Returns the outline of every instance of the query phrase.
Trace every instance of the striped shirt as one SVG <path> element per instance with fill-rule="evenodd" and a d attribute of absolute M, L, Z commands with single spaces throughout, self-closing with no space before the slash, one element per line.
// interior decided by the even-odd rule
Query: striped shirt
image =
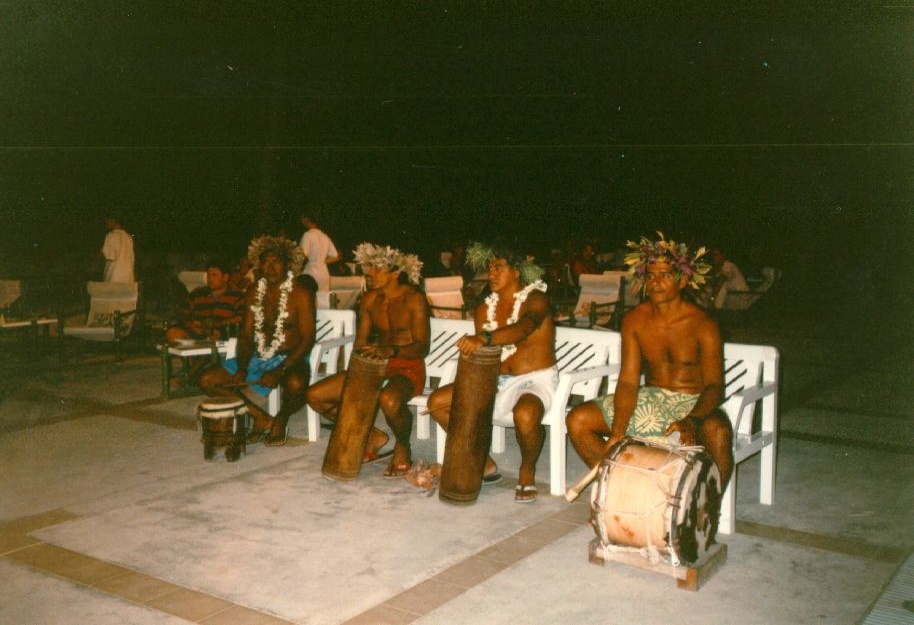
<path fill-rule="evenodd" d="M 228 288 L 220 296 L 215 296 L 209 287 L 203 286 L 196 289 L 189 294 L 179 312 L 179 325 L 186 326 L 192 320 L 201 322 L 205 325 L 218 329 L 223 339 L 227 338 L 226 333 L 226 326 L 232 324 L 240 324 L 244 309 L 244 294 Z"/>

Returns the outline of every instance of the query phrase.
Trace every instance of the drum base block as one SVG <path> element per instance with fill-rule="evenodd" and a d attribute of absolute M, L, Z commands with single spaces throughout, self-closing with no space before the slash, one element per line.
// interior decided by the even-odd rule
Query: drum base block
<path fill-rule="evenodd" d="M 688 564 L 682 564 L 675 567 L 668 563 L 652 563 L 647 557 L 635 552 L 615 551 L 601 546 L 599 539 L 595 538 L 590 542 L 588 552 L 589 562 L 593 564 L 604 565 L 608 562 L 617 562 L 673 577 L 677 580 L 677 587 L 686 590 L 696 591 L 713 576 L 717 569 L 726 562 L 727 548 L 725 544 L 716 543 L 709 548 L 698 561 Z"/>

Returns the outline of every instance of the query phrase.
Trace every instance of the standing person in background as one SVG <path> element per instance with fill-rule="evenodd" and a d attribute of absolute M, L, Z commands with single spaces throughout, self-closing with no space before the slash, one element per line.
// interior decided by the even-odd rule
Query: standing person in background
<path fill-rule="evenodd" d="M 105 259 L 104 282 L 135 282 L 134 266 L 135 261 L 134 248 L 134 242 L 132 236 L 124 230 L 118 219 L 111 217 L 106 217 L 105 222 L 108 233 L 105 238 L 101 251 L 101 255 Z"/>
<path fill-rule="evenodd" d="M 319 229 L 315 219 L 314 211 L 308 211 L 301 214 L 301 223 L 307 229 L 300 240 L 300 246 L 305 256 L 307 263 L 302 273 L 312 276 L 317 283 L 319 291 L 330 291 L 330 273 L 327 265 L 337 262 L 342 258 L 329 236 Z"/>

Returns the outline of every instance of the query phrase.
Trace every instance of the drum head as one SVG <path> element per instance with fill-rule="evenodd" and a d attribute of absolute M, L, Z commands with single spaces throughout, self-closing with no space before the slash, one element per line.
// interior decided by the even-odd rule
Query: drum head
<path fill-rule="evenodd" d="M 718 527 L 721 502 L 720 475 L 716 465 L 706 452 L 699 452 L 690 457 L 690 467 L 682 476 L 678 490 L 681 504 L 671 519 L 670 536 L 670 547 L 683 563 L 696 563 L 714 543 Z"/>
<path fill-rule="evenodd" d="M 246 413 L 247 411 L 244 401 L 240 398 L 228 397 L 212 397 L 206 399 L 199 404 L 197 412 L 199 416 L 207 418 L 222 418 L 231 417 Z"/>

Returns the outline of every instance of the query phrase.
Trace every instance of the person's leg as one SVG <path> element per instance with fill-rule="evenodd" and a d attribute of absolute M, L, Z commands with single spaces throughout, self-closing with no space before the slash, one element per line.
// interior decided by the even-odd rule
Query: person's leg
<path fill-rule="evenodd" d="M 536 498 L 535 481 L 535 475 L 536 463 L 542 449 L 545 438 L 545 429 L 541 422 L 545 412 L 542 400 L 538 397 L 531 394 L 523 394 L 513 408 L 513 414 L 516 433 L 516 438 L 521 450 L 521 463 L 518 476 L 519 489 L 516 495 L 517 501 L 528 501 Z"/>
<path fill-rule="evenodd" d="M 699 444 L 703 445 L 716 464 L 721 476 L 721 495 L 725 490 L 732 475 L 733 468 L 732 425 L 728 417 L 720 409 L 716 409 L 704 418 L 697 433 Z"/>
<path fill-rule="evenodd" d="M 249 442 L 257 442 L 264 434 L 270 430 L 272 420 L 270 416 L 249 402 L 234 388 L 228 386 L 233 380 L 233 375 L 221 364 L 216 364 L 205 369 L 200 375 L 198 382 L 201 388 L 207 395 L 237 397 L 244 399 L 253 422 L 249 438 Z"/>
<path fill-rule="evenodd" d="M 608 450 L 606 440 L 611 434 L 610 428 L 599 404 L 596 400 L 583 403 L 572 409 L 566 417 L 566 425 L 569 436 L 575 450 L 588 467 L 595 467 L 602 459 Z"/>
<path fill-rule="evenodd" d="M 287 426 L 289 418 L 305 405 L 310 377 L 309 368 L 307 361 L 302 361 L 287 371 L 282 381 L 282 403 L 279 411 L 272 420 L 270 435 L 267 439 L 266 444 L 272 446 L 277 446 L 285 444 L 287 437 Z"/>
<path fill-rule="evenodd" d="M 411 466 L 411 450 L 410 439 L 412 427 L 412 414 L 407 405 L 408 400 L 413 396 L 413 383 L 403 375 L 394 375 L 380 393 L 379 404 L 389 426 L 394 434 L 395 442 L 394 451 L 386 474 L 395 475 L 405 474 Z"/>
<path fill-rule="evenodd" d="M 431 417 L 447 432 L 450 415 L 450 411 L 453 395 L 453 384 L 448 384 L 437 389 L 430 395 L 427 404 L 427 408 Z"/>
<path fill-rule="evenodd" d="M 306 390 L 306 401 L 311 408 L 329 420 L 335 422 L 337 416 L 347 372 L 343 371 L 330 376 L 318 382 Z"/>

